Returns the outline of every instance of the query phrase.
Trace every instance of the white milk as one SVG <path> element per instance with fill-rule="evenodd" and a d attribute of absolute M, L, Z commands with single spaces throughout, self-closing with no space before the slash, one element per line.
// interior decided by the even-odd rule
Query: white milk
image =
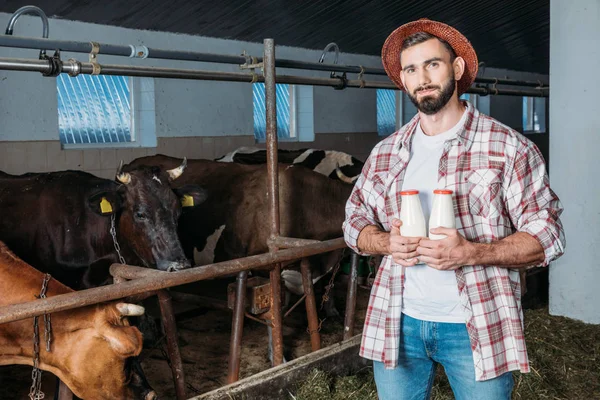
<path fill-rule="evenodd" d="M 446 190 L 438 189 L 434 191 L 434 195 L 431 213 L 429 221 L 429 238 L 432 240 L 438 240 L 446 238 L 446 235 L 432 234 L 430 230 L 439 227 L 454 228 L 456 227 L 452 194 L 452 190 Z"/>
<path fill-rule="evenodd" d="M 415 190 L 407 190 L 401 192 L 402 203 L 401 206 L 400 219 L 402 223 L 400 230 L 402 236 L 413 237 L 427 237 L 427 232 L 424 215 L 422 209 L 419 197 L 419 191 Z"/>

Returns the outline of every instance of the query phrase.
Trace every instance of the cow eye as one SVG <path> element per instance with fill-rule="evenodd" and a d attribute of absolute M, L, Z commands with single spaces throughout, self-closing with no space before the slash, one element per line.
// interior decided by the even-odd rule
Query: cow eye
<path fill-rule="evenodd" d="M 146 218 L 146 214 L 140 211 L 136 212 L 135 215 L 136 219 L 141 220 L 145 220 Z"/>

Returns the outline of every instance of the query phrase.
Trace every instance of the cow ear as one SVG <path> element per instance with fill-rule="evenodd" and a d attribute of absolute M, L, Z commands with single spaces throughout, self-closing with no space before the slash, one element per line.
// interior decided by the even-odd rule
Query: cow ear
<path fill-rule="evenodd" d="M 115 352 L 124 358 L 135 356 L 139 355 L 142 349 L 142 344 L 143 342 L 141 333 L 136 327 L 128 326 L 117 326 L 107 323 L 101 333 L 102 338 L 106 341 Z"/>
<path fill-rule="evenodd" d="M 181 201 L 182 205 L 184 208 L 197 206 L 203 203 L 207 199 L 208 195 L 206 190 L 196 185 L 186 185 L 179 188 L 174 189 L 174 191 Z"/>
<path fill-rule="evenodd" d="M 91 209 L 99 215 L 108 216 L 116 213 L 120 210 L 121 206 L 121 202 L 119 194 L 115 191 L 107 191 L 94 194 L 88 198 L 88 202 Z"/>

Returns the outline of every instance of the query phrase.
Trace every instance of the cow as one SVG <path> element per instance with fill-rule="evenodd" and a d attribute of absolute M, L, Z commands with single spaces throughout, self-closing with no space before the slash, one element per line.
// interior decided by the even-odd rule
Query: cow
<path fill-rule="evenodd" d="M 189 187 L 187 192 L 182 189 L 173 191 L 168 184 L 182 175 L 186 161 L 168 170 L 152 167 L 133 169 L 127 172 L 118 171 L 115 181 L 100 178 L 82 171 L 67 171 L 44 173 L 29 173 L 17 176 L 0 172 L 0 238 L 23 260 L 43 272 L 47 272 L 71 288 L 80 289 L 99 286 L 110 282 L 109 268 L 111 264 L 121 262 L 169 271 L 186 268 L 191 265 L 184 253 L 177 235 L 177 221 L 182 209 L 181 198 L 195 198 L 200 203 L 203 192 L 200 188 Z"/>
<path fill-rule="evenodd" d="M 267 166 L 220 162 L 205 160 L 189 160 L 186 175 L 172 184 L 181 185 L 196 184 L 206 190 L 206 198 L 203 203 L 193 208 L 185 208 L 179 223 L 180 239 L 187 256 L 192 256 L 196 248 L 199 252 L 209 246 L 215 251 L 203 263 L 218 262 L 268 252 L 267 241 L 270 235 L 270 214 L 267 196 Z M 280 215 L 280 232 L 281 236 L 320 240 L 325 240 L 341 237 L 345 203 L 353 186 L 338 180 L 332 180 L 306 168 L 279 164 Z M 311 269 L 317 278 L 330 270 L 341 259 L 341 251 L 311 257 Z M 182 160 L 162 155 L 137 158 L 123 170 L 156 165 L 161 168 L 171 168 Z M 326 312 L 330 315 L 338 314 L 334 308 L 328 308 Z M 216 243 L 208 241 L 218 235 Z M 293 281 L 288 285 L 293 291 Z"/>
<path fill-rule="evenodd" d="M 43 319 L 39 324 L 39 369 L 50 372 L 62 380 L 76 396 L 85 400 L 106 399 L 133 399 L 152 400 L 158 397 L 132 361 L 142 351 L 142 337 L 140 331 L 128 323 L 127 316 L 143 314 L 143 307 L 119 302 L 111 302 L 51 314 L 51 343 L 50 352 L 46 351 Z M 6 245 L 0 242 L 0 307 L 35 300 L 40 293 L 45 275 L 18 258 Z M 0 365 L 12 365 L 17 364 L 33 366 L 33 318 L 0 324 Z M 51 278 L 46 289 L 46 297 L 69 293 L 73 290 Z"/>
<path fill-rule="evenodd" d="M 330 150 L 310 149 L 286 150 L 278 149 L 278 163 L 291 164 L 308 168 L 333 179 L 338 179 L 348 183 L 354 183 L 360 174 L 364 165 L 363 162 L 348 154 L 342 152 Z M 267 160 L 266 150 L 255 147 L 241 147 L 223 156 L 216 159 L 216 161 L 223 162 L 232 162 L 244 164 L 265 164 Z"/>

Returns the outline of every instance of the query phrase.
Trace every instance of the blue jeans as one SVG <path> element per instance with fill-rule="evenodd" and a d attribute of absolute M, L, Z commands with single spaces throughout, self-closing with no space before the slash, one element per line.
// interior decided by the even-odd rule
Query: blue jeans
<path fill-rule="evenodd" d="M 430 396 L 437 365 L 443 366 L 456 400 L 510 400 L 513 386 L 513 378 L 510 372 L 486 381 L 476 381 L 473 357 L 466 325 L 461 323 L 443 323 L 418 320 L 402 314 L 401 323 L 402 325 L 398 368 L 385 370 L 383 362 L 374 362 L 374 376 L 380 400 L 428 400 Z"/>

